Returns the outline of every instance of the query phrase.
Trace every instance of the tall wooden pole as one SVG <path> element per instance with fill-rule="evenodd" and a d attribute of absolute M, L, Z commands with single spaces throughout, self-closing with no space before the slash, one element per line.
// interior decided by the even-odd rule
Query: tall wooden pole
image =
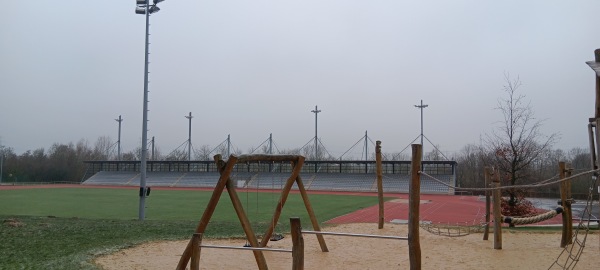
<path fill-rule="evenodd" d="M 379 211 L 378 228 L 381 229 L 384 227 L 384 204 L 383 195 L 382 172 L 382 162 L 381 145 L 381 141 L 376 141 L 376 167 L 377 181 L 378 197 Z"/>
<path fill-rule="evenodd" d="M 488 240 L 489 236 L 489 228 L 491 209 L 491 200 L 490 196 L 491 192 L 487 189 L 485 192 L 486 203 L 485 224 L 484 231 L 483 240 Z M 490 186 L 491 178 L 490 180 L 491 174 L 491 168 L 486 166 L 484 169 L 485 188 L 489 188 Z"/>
<path fill-rule="evenodd" d="M 500 174 L 496 171 L 494 174 L 493 180 L 492 187 L 497 189 L 493 189 L 493 204 L 494 226 L 494 249 L 502 249 L 502 229 L 501 206 L 501 190 L 499 189 L 500 185 Z"/>
<path fill-rule="evenodd" d="M 421 270 L 421 253 L 419 233 L 420 228 L 419 223 L 420 213 L 419 215 L 420 203 L 420 177 L 422 154 L 422 145 L 416 144 L 412 144 L 411 180 L 409 184 L 409 215 L 408 228 L 409 232 L 408 237 L 409 252 L 410 270 Z"/>

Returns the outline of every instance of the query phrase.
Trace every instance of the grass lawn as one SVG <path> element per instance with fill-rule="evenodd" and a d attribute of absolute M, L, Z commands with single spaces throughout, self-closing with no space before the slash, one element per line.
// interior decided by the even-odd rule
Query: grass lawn
<path fill-rule="evenodd" d="M 154 190 L 146 201 L 146 221 L 137 221 L 139 198 L 136 190 L 114 189 L 61 188 L 57 189 L 38 189 L 0 190 L 0 269 L 97 269 L 90 262 L 92 258 L 100 254 L 152 240 L 179 239 L 188 239 L 195 229 L 212 192 L 198 191 Z M 334 195 L 309 195 L 311 203 L 320 222 L 366 207 L 377 204 L 377 197 Z M 257 234 L 264 232 L 279 198 L 279 194 L 237 191 Z M 220 238 L 227 237 L 243 237 L 243 232 L 229 198 L 225 191 L 207 229 L 206 237 Z M 309 220 L 301 198 L 299 194 L 290 194 L 282 213 L 276 232 L 289 232 L 289 217 L 298 216 L 303 220 Z"/>

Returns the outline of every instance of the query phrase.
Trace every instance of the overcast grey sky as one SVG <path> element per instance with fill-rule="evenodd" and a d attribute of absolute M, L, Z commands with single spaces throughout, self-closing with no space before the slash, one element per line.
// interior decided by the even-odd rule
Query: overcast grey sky
<path fill-rule="evenodd" d="M 272 133 L 279 148 L 299 148 L 314 136 L 314 106 L 319 105 L 319 136 L 332 155 L 339 156 L 368 132 L 372 140 L 382 140 L 384 152 L 400 151 L 420 134 L 419 110 L 414 107 L 421 99 L 430 106 L 425 109 L 425 135 L 444 151 L 453 152 L 470 143 L 479 143 L 480 135 L 492 130 L 501 116 L 494 108 L 502 94 L 505 72 L 521 77 L 523 92 L 531 102 L 537 118 L 546 119 L 543 132 L 561 132 L 561 138 L 556 148 L 587 147 L 587 120 L 594 112 L 594 73 L 584 62 L 593 59 L 593 49 L 600 48 L 599 19 L 600 1 L 566 1 L 550 0 L 528 1 L 364 1 L 354 0 L 252 1 L 230 0 L 209 1 L 189 0 L 168 0 L 160 4 L 161 11 L 151 17 L 149 137 L 154 136 L 163 153 L 168 153 L 187 140 L 188 124 L 185 114 L 193 113 L 193 147 L 220 144 L 230 133 L 234 145 L 245 151 L 262 143 Z M 135 0 L 80 1 L 76 0 L 3 0 L 0 14 L 0 138 L 3 145 L 13 148 L 18 153 L 43 147 L 48 149 L 54 142 L 67 143 L 87 139 L 92 145 L 99 136 L 108 136 L 117 141 L 117 116 L 123 116 L 122 144 L 125 152 L 134 149 L 141 140 L 144 53 L 144 16 L 134 14 Z"/>

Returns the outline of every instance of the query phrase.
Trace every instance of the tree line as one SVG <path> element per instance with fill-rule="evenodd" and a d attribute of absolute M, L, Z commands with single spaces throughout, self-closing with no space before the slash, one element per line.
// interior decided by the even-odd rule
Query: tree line
<path fill-rule="evenodd" d="M 591 161 L 589 149 L 575 148 L 567 150 L 556 149 L 552 147 L 561 135 L 557 133 L 542 134 L 540 130 L 544 121 L 535 118 L 532 107 L 521 92 L 521 80 L 505 74 L 505 84 L 502 88 L 503 94 L 498 100 L 497 109 L 501 119 L 492 130 L 482 135 L 480 144 L 470 144 L 465 146 L 457 153 L 450 158 L 458 163 L 456 182 L 459 187 L 484 188 L 484 170 L 486 166 L 495 168 L 500 174 L 502 185 L 517 185 L 534 183 L 555 177 L 558 173 L 558 161 L 569 162 L 575 173 L 591 169 Z M 92 147 L 86 140 L 66 144 L 56 143 L 46 150 L 41 148 L 18 155 L 9 147 L 5 147 L 0 142 L 1 178 L 3 182 L 78 182 L 85 174 L 86 167 L 83 161 L 90 160 L 123 160 L 127 161 L 140 160 L 141 147 L 119 155 L 115 154 L 116 143 L 106 136 L 98 138 Z M 204 145 L 189 153 L 185 143 L 170 153 L 165 155 L 153 143 L 148 152 L 148 160 L 211 160 L 215 154 L 241 154 L 243 151 L 224 142 L 214 148 Z M 316 149 L 314 144 L 308 144 L 300 148 L 273 151 L 271 146 L 263 145 L 249 149 L 244 153 L 270 153 L 303 155 L 309 160 L 337 160 L 341 158 L 332 156 L 322 145 Z M 533 193 L 539 196 L 558 193 L 558 184 L 531 191 L 511 189 L 505 191 L 510 206 L 517 205 L 526 193 Z M 588 181 L 578 181 L 592 178 L 588 174 L 573 182 L 573 193 L 587 194 Z M 436 145 L 432 151 L 423 154 L 425 160 L 448 160 Z M 382 153 L 383 160 L 410 160 L 409 156 L 401 151 L 396 153 Z M 370 159 L 375 161 L 374 152 Z"/>

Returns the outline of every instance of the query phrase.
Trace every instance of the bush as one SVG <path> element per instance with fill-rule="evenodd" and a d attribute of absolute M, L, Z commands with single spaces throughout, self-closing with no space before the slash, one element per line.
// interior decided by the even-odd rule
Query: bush
<path fill-rule="evenodd" d="M 515 197 L 515 202 L 511 205 L 508 198 L 501 198 L 501 212 L 503 216 L 522 217 L 532 216 L 537 214 L 537 209 L 533 206 L 532 202 L 528 200 L 522 196 Z"/>

